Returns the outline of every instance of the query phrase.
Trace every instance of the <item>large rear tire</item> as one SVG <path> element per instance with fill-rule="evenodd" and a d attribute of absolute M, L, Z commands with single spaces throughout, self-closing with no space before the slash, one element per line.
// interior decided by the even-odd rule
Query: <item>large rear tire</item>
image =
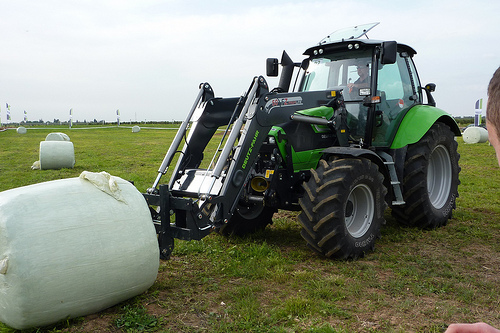
<path fill-rule="evenodd" d="M 384 177 L 379 171 L 376 164 L 367 159 L 361 158 L 344 158 L 328 162 L 321 160 L 316 170 L 311 170 L 312 174 L 310 180 L 304 184 L 305 194 L 299 201 L 302 211 L 299 215 L 298 219 L 303 228 L 301 234 L 310 248 L 329 258 L 342 259 L 355 259 L 363 256 L 367 252 L 373 250 L 375 242 L 380 236 L 380 228 L 385 222 L 384 217 L 386 188 L 383 184 Z"/>
<path fill-rule="evenodd" d="M 454 138 L 454 134 L 448 126 L 442 123 L 435 123 L 423 137 L 416 143 L 408 146 L 406 154 L 402 181 L 403 197 L 406 203 L 405 205 L 392 207 L 392 214 L 398 222 L 404 225 L 425 228 L 435 228 L 445 225 L 452 216 L 452 212 L 456 207 L 456 199 L 458 195 L 459 176 L 460 168 L 458 163 L 460 156 L 457 151 L 458 144 Z"/>

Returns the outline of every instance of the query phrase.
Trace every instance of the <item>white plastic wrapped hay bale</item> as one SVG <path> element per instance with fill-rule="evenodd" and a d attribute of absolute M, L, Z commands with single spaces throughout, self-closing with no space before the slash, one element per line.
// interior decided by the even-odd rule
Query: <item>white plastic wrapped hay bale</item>
<path fill-rule="evenodd" d="M 75 161 L 74 146 L 72 142 L 68 141 L 41 141 L 39 153 L 40 169 L 51 169 L 72 168 L 74 167 Z"/>
<path fill-rule="evenodd" d="M 16 130 L 18 134 L 25 134 L 27 133 L 27 129 L 25 127 L 21 126 L 16 129 Z"/>
<path fill-rule="evenodd" d="M 46 136 L 45 141 L 70 141 L 70 139 L 68 135 L 64 133 L 58 132 L 52 132 L 54 133 L 50 133 Z"/>
<path fill-rule="evenodd" d="M 467 127 L 463 133 L 463 138 L 464 142 L 470 144 L 479 143 L 483 143 L 487 141 L 488 141 L 488 133 L 486 129 L 482 127 L 475 126 L 473 127 Z"/>
<path fill-rule="evenodd" d="M 135 133 L 139 132 L 140 131 L 140 127 L 136 125 L 132 127 L 132 132 Z"/>
<path fill-rule="evenodd" d="M 155 282 L 159 264 L 159 251 L 155 232 L 148 207 L 143 197 L 131 183 L 105 174 L 86 173 L 86 177 L 92 179 L 98 186 L 83 178 L 73 178 L 42 183 L 0 192 L 0 321 L 16 329 L 47 325 L 69 317 L 77 317 L 97 312 L 146 291 Z"/>

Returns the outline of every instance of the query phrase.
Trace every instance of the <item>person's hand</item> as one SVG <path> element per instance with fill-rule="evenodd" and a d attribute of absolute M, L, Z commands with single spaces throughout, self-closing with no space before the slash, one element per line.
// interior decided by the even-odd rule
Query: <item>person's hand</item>
<path fill-rule="evenodd" d="M 347 86 L 349 90 L 349 93 L 351 93 L 353 89 L 354 85 L 354 83 L 348 83 Z"/>
<path fill-rule="evenodd" d="M 500 333 L 500 330 L 497 329 L 485 323 L 476 323 L 472 324 L 451 324 L 445 332 L 446 333 Z"/>

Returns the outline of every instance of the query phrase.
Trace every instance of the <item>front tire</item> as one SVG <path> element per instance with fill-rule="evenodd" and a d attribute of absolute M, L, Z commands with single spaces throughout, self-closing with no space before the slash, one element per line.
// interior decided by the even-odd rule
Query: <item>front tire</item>
<path fill-rule="evenodd" d="M 302 210 L 298 218 L 303 228 L 301 234 L 310 248 L 329 258 L 342 259 L 355 259 L 363 256 L 367 252 L 373 250 L 376 239 L 380 237 L 380 227 L 385 223 L 384 216 L 386 204 L 384 199 L 387 191 L 383 183 L 384 176 L 379 172 L 376 164 L 367 159 L 345 158 L 328 162 L 321 160 L 317 169 L 311 171 L 312 175 L 309 181 L 303 185 L 305 190 L 304 196 L 299 200 Z"/>
<path fill-rule="evenodd" d="M 276 211 L 276 209 L 268 207 L 261 203 L 239 203 L 236 208 L 234 213 L 230 220 L 225 225 L 220 228 L 219 232 L 226 236 L 236 236 L 240 237 L 257 232 L 257 231 L 265 229 L 267 225 L 272 224 L 272 219 L 273 215 Z"/>
<path fill-rule="evenodd" d="M 459 176 L 460 168 L 458 163 L 460 156 L 457 151 L 458 144 L 454 138 L 454 134 L 448 126 L 442 123 L 435 123 L 423 137 L 416 143 L 408 146 L 405 159 L 402 186 L 405 205 L 392 207 L 392 214 L 398 222 L 404 225 L 425 228 L 435 228 L 445 225 L 452 216 L 452 212 L 456 207 L 456 199 L 458 195 Z"/>

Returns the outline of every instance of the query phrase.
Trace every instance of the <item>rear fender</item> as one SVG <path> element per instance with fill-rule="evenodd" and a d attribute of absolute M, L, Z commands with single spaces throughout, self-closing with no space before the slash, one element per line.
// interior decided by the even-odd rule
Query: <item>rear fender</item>
<path fill-rule="evenodd" d="M 438 108 L 426 105 L 417 105 L 410 109 L 403 118 L 390 148 L 393 149 L 398 149 L 414 143 L 418 142 L 434 123 L 439 121 L 449 126 L 456 136 L 461 136 L 460 130 L 454 119 L 446 112 Z"/>

